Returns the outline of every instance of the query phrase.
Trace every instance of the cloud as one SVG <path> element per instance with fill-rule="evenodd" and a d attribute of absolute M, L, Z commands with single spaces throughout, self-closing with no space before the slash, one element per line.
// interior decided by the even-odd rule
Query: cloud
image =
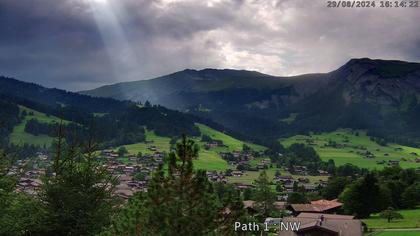
<path fill-rule="evenodd" d="M 208 67 L 223 68 L 250 69 L 276 75 L 291 75 L 314 72 L 327 72 L 335 69 L 353 57 L 364 57 L 420 61 L 420 33 L 418 9 L 384 9 L 379 7 L 370 9 L 348 9 L 326 8 L 326 1 L 286 0 L 133 0 L 7 0 L 0 3 L 0 73 L 49 86 L 75 90 L 82 90 L 120 81 L 146 79 L 188 68 L 200 69 Z"/>

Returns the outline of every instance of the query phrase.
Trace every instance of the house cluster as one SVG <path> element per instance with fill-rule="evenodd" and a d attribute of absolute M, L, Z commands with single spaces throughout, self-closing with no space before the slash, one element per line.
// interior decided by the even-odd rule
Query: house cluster
<path fill-rule="evenodd" d="M 250 171 L 257 171 L 267 169 L 271 167 L 272 165 L 271 160 L 267 158 L 268 159 L 262 159 L 257 163 L 253 162 L 253 164 L 250 162 L 261 156 L 261 153 L 238 151 L 232 151 L 234 152 L 220 153 L 221 157 L 228 162 L 228 164 L 238 171 L 242 171 L 241 172 L 245 170 Z M 243 174 L 238 172 L 233 175 L 235 176 L 239 176 Z"/>
<path fill-rule="evenodd" d="M 257 167 L 258 170 L 268 169 L 269 168 L 271 164 L 271 160 L 269 159 L 264 159 L 262 160 L 258 163 L 256 167 Z"/>
<path fill-rule="evenodd" d="M 42 182 L 40 178 L 41 175 L 45 174 L 45 169 L 40 169 L 38 170 L 33 170 L 25 172 L 23 176 L 18 180 L 16 191 L 19 192 L 24 192 L 30 195 L 35 196 L 39 190 L 41 186 Z"/>
<path fill-rule="evenodd" d="M 265 223 L 277 232 L 277 235 L 282 236 L 295 236 L 314 235 L 337 236 L 363 236 L 363 227 L 362 222 L 351 215 L 343 215 L 337 214 L 340 210 L 343 204 L 335 200 L 323 200 L 313 201 L 309 204 L 293 204 L 289 205 L 285 202 L 275 202 L 274 205 L 275 209 L 282 212 L 291 214 L 290 216 L 279 218 L 266 218 Z M 256 203 L 253 201 L 244 201 L 244 206 L 248 213 L 253 214 L 257 213 Z M 286 230 L 280 226 L 288 227 L 292 227 Z"/>
<path fill-rule="evenodd" d="M 283 175 L 279 175 L 274 177 L 274 182 L 276 182 L 282 184 L 285 193 L 290 193 L 295 191 L 295 188 L 302 188 L 307 192 L 314 192 L 318 191 L 319 188 L 326 185 L 327 181 L 321 179 L 316 183 L 310 183 L 309 179 L 304 177 L 295 178 L 292 176 L 288 175 L 284 176 Z"/>
<path fill-rule="evenodd" d="M 301 213 L 294 217 L 286 217 L 282 219 L 282 223 L 286 225 L 292 223 L 297 222 L 299 225 L 298 229 L 290 230 L 280 230 L 278 233 L 279 236 L 297 236 L 312 235 L 335 236 L 363 236 L 363 226 L 361 220 L 357 219 L 350 215 L 329 214 L 319 213 Z"/>
<path fill-rule="evenodd" d="M 147 191 L 148 181 L 149 183 L 151 172 L 153 171 L 163 164 L 164 160 L 164 153 L 156 151 L 152 154 L 146 154 L 139 157 L 133 154 L 129 154 L 124 157 L 127 161 L 123 161 L 115 151 L 111 150 L 105 150 L 101 152 L 101 157 L 107 161 L 103 164 L 109 172 L 119 180 L 118 184 L 115 188 L 115 194 L 123 199 L 127 199 L 132 196 L 139 191 Z"/>
<path fill-rule="evenodd" d="M 204 144 L 204 148 L 207 150 L 212 148 L 221 147 L 226 147 L 221 140 L 211 140 L 209 141 Z"/>
<path fill-rule="evenodd" d="M 292 204 L 287 207 L 292 213 L 292 216 L 283 218 L 283 222 L 300 222 L 300 229 L 284 231 L 280 231 L 278 235 L 285 236 L 310 235 L 343 236 L 359 236 L 363 235 L 362 222 L 351 215 L 343 215 L 337 214 L 343 205 L 336 199 L 330 200 L 320 199 L 322 200 L 312 201 L 308 204 Z"/>
<path fill-rule="evenodd" d="M 20 177 L 17 183 L 16 190 L 18 192 L 24 192 L 30 195 L 35 196 L 39 190 L 42 184 L 41 177 L 43 174 L 44 176 L 46 171 L 45 167 L 49 162 L 48 155 L 41 152 L 37 152 L 35 158 L 30 162 L 32 166 L 28 168 L 29 161 L 19 160 L 17 162 L 10 170 L 10 174 L 19 174 Z"/>
<path fill-rule="evenodd" d="M 209 180 L 213 182 L 219 182 L 226 183 L 228 182 L 227 177 L 227 175 L 223 172 L 211 171 L 207 171 L 206 174 Z"/>
<path fill-rule="evenodd" d="M 233 166 L 236 165 L 245 164 L 249 164 L 249 161 L 254 160 L 255 158 L 253 154 L 248 152 L 240 151 L 234 151 L 232 152 L 220 153 L 220 156 L 225 160 L 231 165 Z"/>
<path fill-rule="evenodd" d="M 294 216 L 296 216 L 302 213 L 308 213 L 329 214 L 334 214 L 338 212 L 341 208 L 343 204 L 336 199 L 332 200 L 330 200 L 320 199 L 322 200 L 312 201 L 310 203 L 304 204 L 290 204 L 289 208 Z"/>
<path fill-rule="evenodd" d="M 308 175 L 308 170 L 306 166 L 304 166 L 294 165 L 293 168 L 293 173 L 297 175 L 304 175 L 302 176 Z M 287 171 L 292 171 L 287 168 L 286 169 L 286 170 Z"/>

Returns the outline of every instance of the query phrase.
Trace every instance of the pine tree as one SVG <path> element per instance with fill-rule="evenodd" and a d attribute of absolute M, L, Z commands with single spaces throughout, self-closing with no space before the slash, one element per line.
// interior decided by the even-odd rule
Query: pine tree
<path fill-rule="evenodd" d="M 219 199 L 211 183 L 203 170 L 193 171 L 193 160 L 198 157 L 198 149 L 193 140 L 190 140 L 183 136 L 180 142 L 177 143 L 175 152 L 170 153 L 168 166 L 166 174 L 162 167 L 156 171 L 148 187 L 147 193 L 139 193 L 130 200 L 128 204 L 117 217 L 112 225 L 103 235 L 160 235 L 164 236 L 181 235 L 232 235 L 233 222 L 244 216 L 245 212 L 239 195 L 229 191 L 225 192 L 223 201 Z"/>
<path fill-rule="evenodd" d="M 61 133 L 56 143 L 56 153 L 53 160 L 52 169 L 53 175 L 45 176 L 40 194 L 40 198 L 44 204 L 45 212 L 45 231 L 41 235 L 96 235 L 101 229 L 109 224 L 112 211 L 116 201 L 112 195 L 115 183 L 115 179 L 108 174 L 107 170 L 96 161 L 94 153 L 96 147 L 94 143 L 90 140 L 83 151 L 78 147 L 70 146 L 66 145 L 62 137 Z"/>
<path fill-rule="evenodd" d="M 263 217 L 269 217 L 273 210 L 274 210 L 275 194 L 272 189 L 267 175 L 265 171 L 262 171 L 256 181 L 256 189 L 254 194 L 256 207 L 257 207 L 260 213 Z"/>
<path fill-rule="evenodd" d="M 379 185 L 378 179 L 376 178 L 375 173 L 370 172 L 361 179 L 357 181 L 353 184 L 346 188 L 340 196 L 340 198 L 343 202 L 345 211 L 350 214 L 356 214 L 356 216 L 360 218 L 364 218 L 368 217 L 372 213 L 378 212 L 384 209 L 389 205 L 391 201 L 389 191 Z"/>

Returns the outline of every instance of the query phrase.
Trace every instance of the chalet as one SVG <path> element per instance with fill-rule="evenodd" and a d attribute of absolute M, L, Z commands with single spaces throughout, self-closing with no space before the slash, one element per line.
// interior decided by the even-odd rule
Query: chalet
<path fill-rule="evenodd" d="M 238 177 L 242 176 L 243 175 L 243 171 L 242 171 L 234 170 L 236 171 L 232 171 L 232 175 Z"/>
<path fill-rule="evenodd" d="M 388 165 L 394 166 L 398 166 L 399 165 L 399 161 L 397 160 L 388 160 Z"/>
<path fill-rule="evenodd" d="M 317 187 L 313 184 L 302 184 L 302 185 L 306 192 L 315 192 L 317 191 Z"/>
<path fill-rule="evenodd" d="M 256 205 L 255 201 L 249 200 L 245 201 L 243 201 L 244 207 L 250 214 L 254 214 L 258 211 Z M 276 210 L 281 211 L 286 210 L 287 203 L 283 201 L 277 201 L 273 203 L 273 204 Z"/>
<path fill-rule="evenodd" d="M 135 168 L 132 166 L 125 166 L 123 170 L 124 173 L 126 174 L 130 174 L 134 173 Z"/>
<path fill-rule="evenodd" d="M 115 152 L 113 150 L 105 149 L 107 150 L 102 150 L 101 153 L 103 155 L 109 156 L 107 155 L 111 154 Z"/>
<path fill-rule="evenodd" d="M 291 183 L 287 183 L 282 186 L 285 188 L 286 192 L 290 193 L 293 192 L 294 186 L 293 182 Z"/>
<path fill-rule="evenodd" d="M 261 170 L 264 169 L 268 169 L 268 165 L 266 164 L 257 164 L 257 169 Z"/>
<path fill-rule="evenodd" d="M 328 181 L 320 179 L 319 181 L 318 179 L 318 186 L 323 187 L 327 186 L 328 182 Z"/>
<path fill-rule="evenodd" d="M 118 179 L 119 179 L 120 182 L 122 182 L 130 181 L 134 178 L 128 175 L 120 175 Z"/>
<path fill-rule="evenodd" d="M 283 218 L 283 223 L 294 222 L 300 223 L 299 228 L 291 230 L 283 230 L 279 231 L 278 236 L 303 236 L 310 235 L 316 236 L 320 235 L 327 236 L 363 236 L 362 227 L 362 222 L 356 219 L 355 220 L 353 216 L 343 215 L 317 214 L 309 213 L 302 213 L 295 217 L 289 217 Z"/>
<path fill-rule="evenodd" d="M 296 174 L 303 175 L 307 175 L 307 167 L 305 166 L 294 166 L 294 167 Z"/>
<path fill-rule="evenodd" d="M 274 218 L 268 217 L 270 218 L 266 218 L 264 222 L 265 225 L 270 226 L 279 226 L 282 221 L 282 218 Z"/>
<path fill-rule="evenodd" d="M 271 160 L 269 159 L 265 159 L 261 161 L 261 164 L 270 165 L 271 164 Z"/>
<path fill-rule="evenodd" d="M 276 176 L 275 179 L 277 181 L 279 181 L 283 183 L 292 183 L 294 182 L 294 178 L 291 176 Z"/>
<path fill-rule="evenodd" d="M 274 206 L 276 210 L 281 211 L 286 210 L 287 206 L 287 202 L 283 201 L 276 201 L 275 203 L 274 201 Z"/>
<path fill-rule="evenodd" d="M 223 146 L 223 142 L 219 140 L 213 140 L 209 142 L 208 142 L 203 146 L 207 149 L 218 147 Z"/>
<path fill-rule="evenodd" d="M 318 170 L 318 174 L 321 176 L 327 176 L 330 174 L 326 171 L 322 170 Z"/>
<path fill-rule="evenodd" d="M 309 213 L 325 213 L 323 214 L 331 213 L 335 213 L 342 207 L 342 203 L 338 202 L 338 200 L 336 199 L 329 201 L 331 200 L 326 200 L 322 199 L 322 200 L 313 201 L 312 200 L 310 204 L 291 204 L 290 207 L 294 215 L 297 215 L 304 212 Z"/>
<path fill-rule="evenodd" d="M 309 183 L 310 182 L 308 178 L 300 177 L 298 178 L 298 182 L 303 183 Z"/>
<path fill-rule="evenodd" d="M 112 153 L 107 156 L 110 158 L 117 158 L 120 156 L 116 153 Z"/>
<path fill-rule="evenodd" d="M 282 195 L 277 195 L 277 201 L 287 201 L 288 197 L 288 194 L 280 194 Z"/>
<path fill-rule="evenodd" d="M 124 199 L 127 199 L 133 196 L 134 194 L 134 192 L 130 189 L 117 189 L 115 192 L 116 195 Z"/>
<path fill-rule="evenodd" d="M 30 195 L 36 195 L 41 186 L 42 182 L 42 181 L 38 179 L 22 178 L 18 181 L 17 188 L 16 190 L 19 192 L 25 192 Z"/>
<path fill-rule="evenodd" d="M 236 189 L 240 189 L 240 190 L 253 188 L 254 186 L 249 184 L 237 183 L 234 184 Z"/>
<path fill-rule="evenodd" d="M 232 154 L 234 158 L 239 158 L 241 156 L 241 152 L 239 151 L 234 151 Z"/>
<path fill-rule="evenodd" d="M 249 215 L 253 215 L 257 213 L 258 212 L 256 208 L 255 207 L 255 201 L 249 200 L 245 201 L 243 201 L 244 208 L 246 209 Z"/>

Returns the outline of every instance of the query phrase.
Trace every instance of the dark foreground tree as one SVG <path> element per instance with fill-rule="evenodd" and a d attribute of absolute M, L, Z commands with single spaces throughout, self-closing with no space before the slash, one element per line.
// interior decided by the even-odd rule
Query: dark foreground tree
<path fill-rule="evenodd" d="M 23 193 L 19 193 L 15 191 L 17 177 L 17 173 L 11 172 L 10 158 L 0 149 L 0 235 L 18 236 L 21 235 L 36 235 L 36 232 L 39 232 L 40 224 L 42 221 L 42 215 L 43 209 L 40 202 Z"/>
<path fill-rule="evenodd" d="M 233 235 L 233 223 L 244 216 L 242 201 L 238 198 L 239 194 L 223 194 L 224 201 L 219 199 L 204 171 L 193 171 L 193 159 L 197 158 L 198 149 L 193 140 L 189 140 L 184 136 L 180 142 L 176 144 L 176 151 L 171 153 L 169 157 L 169 165 L 166 174 L 161 167 L 154 175 L 148 187 L 147 193 L 140 193 L 133 197 L 116 218 L 112 226 L 102 235 L 187 235 Z"/>
<path fill-rule="evenodd" d="M 115 200 L 112 194 L 115 182 L 113 177 L 108 174 L 107 170 L 96 161 L 94 154 L 95 146 L 92 141 L 88 142 L 84 151 L 77 147 L 66 147 L 61 136 L 56 143 L 56 152 L 52 166 L 52 175 L 45 176 L 40 194 L 40 199 L 44 205 L 45 215 L 43 224 L 45 225 L 42 235 L 94 235 L 101 231 L 101 229 L 109 224 L 111 213 L 115 204 Z"/>
<path fill-rule="evenodd" d="M 262 171 L 259 176 L 257 180 L 255 181 L 256 185 L 255 194 L 254 192 L 255 202 L 256 208 L 257 208 L 262 217 L 266 217 L 270 216 L 274 209 L 275 195 L 274 191 L 272 189 L 267 175 L 265 171 Z"/>
<path fill-rule="evenodd" d="M 420 183 L 414 183 L 405 189 L 401 196 L 402 204 L 403 207 L 410 208 L 415 208 L 419 203 L 420 205 Z"/>
<path fill-rule="evenodd" d="M 349 214 L 354 214 L 360 218 L 364 218 L 369 217 L 369 214 L 379 212 L 384 209 L 389 205 L 391 201 L 389 191 L 381 186 L 380 186 L 377 178 L 375 173 L 370 172 L 360 179 L 353 184 L 346 188 L 340 196 L 340 198 L 344 204 L 344 210 Z"/>

